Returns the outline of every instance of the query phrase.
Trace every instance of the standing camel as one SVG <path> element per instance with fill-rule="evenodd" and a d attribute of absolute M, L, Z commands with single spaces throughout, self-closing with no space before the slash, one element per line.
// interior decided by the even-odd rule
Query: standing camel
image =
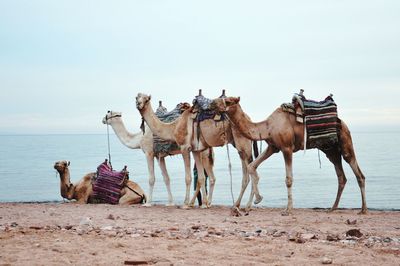
<path fill-rule="evenodd" d="M 232 130 L 228 122 L 216 122 L 212 119 L 208 119 L 201 122 L 198 128 L 197 123 L 194 119 L 193 108 L 184 111 L 178 119 L 171 123 L 164 123 L 158 119 L 153 110 L 150 101 L 152 97 L 145 94 L 139 93 L 136 98 L 136 106 L 143 118 L 151 129 L 153 133 L 166 140 L 176 141 L 181 147 L 183 153 L 191 151 L 195 160 L 196 165 L 198 172 L 198 185 L 189 206 L 193 206 L 197 195 L 201 189 L 202 194 L 206 196 L 204 168 L 205 168 L 210 178 L 210 187 L 208 197 L 205 197 L 202 207 L 205 208 L 209 207 L 212 201 L 212 197 L 215 183 L 215 178 L 214 173 L 208 171 L 206 161 L 201 158 L 200 152 L 211 147 L 218 147 L 230 143 L 234 145 L 238 151 L 242 162 L 243 177 L 240 195 L 235 204 L 235 207 L 240 207 L 240 203 L 246 188 L 249 182 L 249 176 L 247 170 L 247 166 L 252 160 L 252 150 L 251 141 L 241 135 L 237 131 Z M 250 208 L 253 194 L 252 192 L 246 208 Z M 187 179 L 187 187 L 191 184 Z M 190 168 L 190 165 L 186 165 L 186 168 Z M 196 128 L 199 130 L 194 130 Z"/>
<path fill-rule="evenodd" d="M 132 133 L 127 130 L 122 120 L 122 113 L 110 111 L 104 117 L 102 122 L 111 126 L 121 143 L 127 147 L 133 149 L 141 149 L 146 157 L 149 175 L 149 195 L 147 201 L 143 206 L 151 206 L 152 202 L 153 189 L 155 183 L 154 162 L 154 158 L 156 158 L 162 173 L 168 194 L 168 202 L 165 206 L 173 206 L 174 204 L 170 186 L 170 178 L 166 166 L 165 157 L 172 155 L 182 154 L 184 162 L 190 166 L 190 155 L 182 153 L 180 149 L 174 150 L 170 150 L 169 153 L 163 153 L 155 154 L 154 149 L 154 144 L 153 133 L 146 124 L 144 132 Z M 202 157 L 209 162 L 211 168 L 213 166 L 212 157 L 212 150 L 206 150 L 202 153 Z M 185 173 L 186 179 L 191 179 L 191 172 L 190 168 L 185 168 Z M 186 192 L 185 204 L 187 205 L 189 201 L 190 192 Z M 180 108 L 183 110 L 187 109 L 188 104 L 179 104 Z"/>
<path fill-rule="evenodd" d="M 256 170 L 259 165 L 273 154 L 281 151 L 284 157 L 286 172 L 286 183 L 288 194 L 288 203 L 284 214 L 290 214 L 293 208 L 292 193 L 293 174 L 292 169 L 292 157 L 293 153 L 304 149 L 304 124 L 296 122 L 296 115 L 292 113 L 284 111 L 281 107 L 276 109 L 266 120 L 256 123 L 252 122 L 243 111 L 239 103 L 240 97 L 229 97 L 225 99 L 215 99 L 211 105 L 213 109 L 227 115 L 229 119 L 234 125 L 243 135 L 252 140 L 265 140 L 268 145 L 267 149 L 258 156 L 249 166 L 249 172 L 251 176 L 255 195 L 259 195 L 257 184 L 258 184 L 259 176 Z M 342 165 L 342 157 L 351 167 L 357 179 L 361 192 L 362 201 L 361 214 L 367 214 L 367 208 L 365 194 L 365 178 L 358 165 L 353 146 L 351 135 L 347 126 L 343 121 L 339 120 L 339 140 L 337 144 L 321 150 L 334 165 L 338 180 L 338 189 L 336 199 L 330 211 L 337 209 L 341 196 L 347 180 L 344 173 Z"/>
<path fill-rule="evenodd" d="M 70 173 L 69 168 L 70 162 L 63 160 L 64 161 L 59 161 L 54 164 L 54 168 L 56 169 L 60 176 L 60 188 L 61 196 L 66 199 L 71 200 L 75 200 L 79 203 L 84 204 L 89 203 L 93 203 L 93 197 L 92 181 L 96 174 L 95 172 L 87 174 L 80 180 L 74 184 L 70 182 Z M 138 204 L 143 202 L 143 200 L 146 200 L 146 196 L 143 191 L 139 185 L 132 181 L 128 180 L 125 185 L 121 190 L 121 196 L 118 203 L 121 204 Z"/>

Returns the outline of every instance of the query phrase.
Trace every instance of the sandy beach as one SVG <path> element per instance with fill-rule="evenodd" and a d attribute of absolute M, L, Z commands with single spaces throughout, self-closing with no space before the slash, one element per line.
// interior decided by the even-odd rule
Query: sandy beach
<path fill-rule="evenodd" d="M 336 265 L 400 265 L 400 212 L 378 211 L 370 211 L 368 215 L 358 215 L 356 210 L 340 210 L 328 214 L 325 210 L 295 209 L 293 215 L 281 216 L 282 209 L 256 208 L 247 215 L 236 217 L 230 215 L 230 208 L 225 206 L 214 206 L 209 209 L 183 209 L 176 207 L 154 206 L 150 208 L 139 206 L 81 205 L 74 203 L 1 203 L 0 208 L 0 265 L 140 265 L 144 264 L 169 265 L 311 265 L 331 264 Z"/>

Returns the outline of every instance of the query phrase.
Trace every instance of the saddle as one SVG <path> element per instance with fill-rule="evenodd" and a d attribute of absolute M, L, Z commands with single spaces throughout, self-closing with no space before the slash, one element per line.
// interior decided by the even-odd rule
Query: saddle
<path fill-rule="evenodd" d="M 153 134 L 153 150 L 155 154 L 155 155 L 159 156 L 162 154 L 169 154 L 173 151 L 178 150 L 180 149 L 176 142 L 163 140 L 156 135 Z M 178 104 L 172 111 L 168 112 L 166 108 L 162 106 L 160 101 L 160 104 L 156 111 L 156 115 L 162 122 L 169 123 L 175 121 L 182 113 L 182 108 L 181 104 Z"/>
<path fill-rule="evenodd" d="M 296 121 L 300 123 L 304 123 L 305 133 L 305 137 L 304 146 L 308 148 L 313 148 L 326 149 L 339 142 L 338 134 L 340 123 L 337 113 L 337 106 L 333 99 L 331 94 L 322 101 L 316 101 L 307 99 L 304 95 L 304 90 L 300 90 L 300 93 L 294 94 L 291 104 L 283 104 L 282 109 L 296 115 Z"/>
<path fill-rule="evenodd" d="M 126 165 L 122 171 L 113 171 L 107 159 L 103 163 L 98 166 L 97 171 L 95 178 L 92 183 L 93 193 L 93 200 L 97 203 L 101 203 L 118 204 L 120 197 L 121 190 L 124 186 L 126 182 L 129 178 L 129 174 Z"/>
<path fill-rule="evenodd" d="M 195 121 L 199 123 L 203 121 L 208 119 L 212 119 L 217 122 L 219 122 L 225 120 L 225 117 L 218 114 L 213 110 L 211 110 L 210 105 L 213 100 L 205 97 L 203 95 L 199 94 L 197 97 L 196 95 L 193 101 L 193 105 L 194 107 L 193 112 L 195 115 Z M 227 97 L 223 94 L 220 98 L 223 97 Z"/>

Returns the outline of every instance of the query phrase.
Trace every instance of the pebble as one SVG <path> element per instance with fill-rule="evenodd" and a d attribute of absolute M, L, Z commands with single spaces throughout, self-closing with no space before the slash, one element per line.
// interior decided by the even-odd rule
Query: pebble
<path fill-rule="evenodd" d="M 13 227 L 17 227 L 18 225 L 18 223 L 14 222 L 12 222 L 10 226 Z"/>
<path fill-rule="evenodd" d="M 333 260 L 329 258 L 325 257 L 322 259 L 322 264 L 332 264 L 333 262 Z"/>
<path fill-rule="evenodd" d="M 191 228 L 194 230 L 199 230 L 200 229 L 200 225 L 193 225 Z"/>
<path fill-rule="evenodd" d="M 357 237 L 357 238 L 361 238 L 363 235 L 360 231 L 359 229 L 352 229 L 350 230 L 349 230 L 346 232 L 346 236 Z"/>
<path fill-rule="evenodd" d="M 340 238 L 337 234 L 333 235 L 334 234 L 328 234 L 326 239 L 329 241 L 339 241 L 340 239 Z"/>
<path fill-rule="evenodd" d="M 352 221 L 348 219 L 347 219 L 346 223 L 349 225 L 353 225 L 357 224 L 357 220 L 356 219 Z"/>
<path fill-rule="evenodd" d="M 91 217 L 86 217 L 82 218 L 79 224 L 81 226 L 88 226 L 92 225 L 92 221 Z"/>
<path fill-rule="evenodd" d="M 306 240 L 317 239 L 316 235 L 314 234 L 301 234 L 301 238 L 302 238 Z"/>
<path fill-rule="evenodd" d="M 389 237 L 387 237 L 383 239 L 383 242 L 388 243 L 392 242 L 392 239 Z"/>

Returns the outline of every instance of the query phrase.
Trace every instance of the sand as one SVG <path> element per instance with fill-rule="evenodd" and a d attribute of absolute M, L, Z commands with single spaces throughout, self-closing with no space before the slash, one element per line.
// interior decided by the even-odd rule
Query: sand
<path fill-rule="evenodd" d="M 0 265 L 143 265 L 147 264 L 166 265 L 317 265 L 325 264 L 340 265 L 400 265 L 400 212 L 380 211 L 370 211 L 368 215 L 358 215 L 356 210 L 339 210 L 329 214 L 325 210 L 295 209 L 293 215 L 281 216 L 282 209 L 256 208 L 245 216 L 235 217 L 230 215 L 230 208 L 225 206 L 214 206 L 209 209 L 196 208 L 187 210 L 176 207 L 154 206 L 149 208 L 140 206 L 84 205 L 73 203 L 1 203 L 0 208 Z"/>

